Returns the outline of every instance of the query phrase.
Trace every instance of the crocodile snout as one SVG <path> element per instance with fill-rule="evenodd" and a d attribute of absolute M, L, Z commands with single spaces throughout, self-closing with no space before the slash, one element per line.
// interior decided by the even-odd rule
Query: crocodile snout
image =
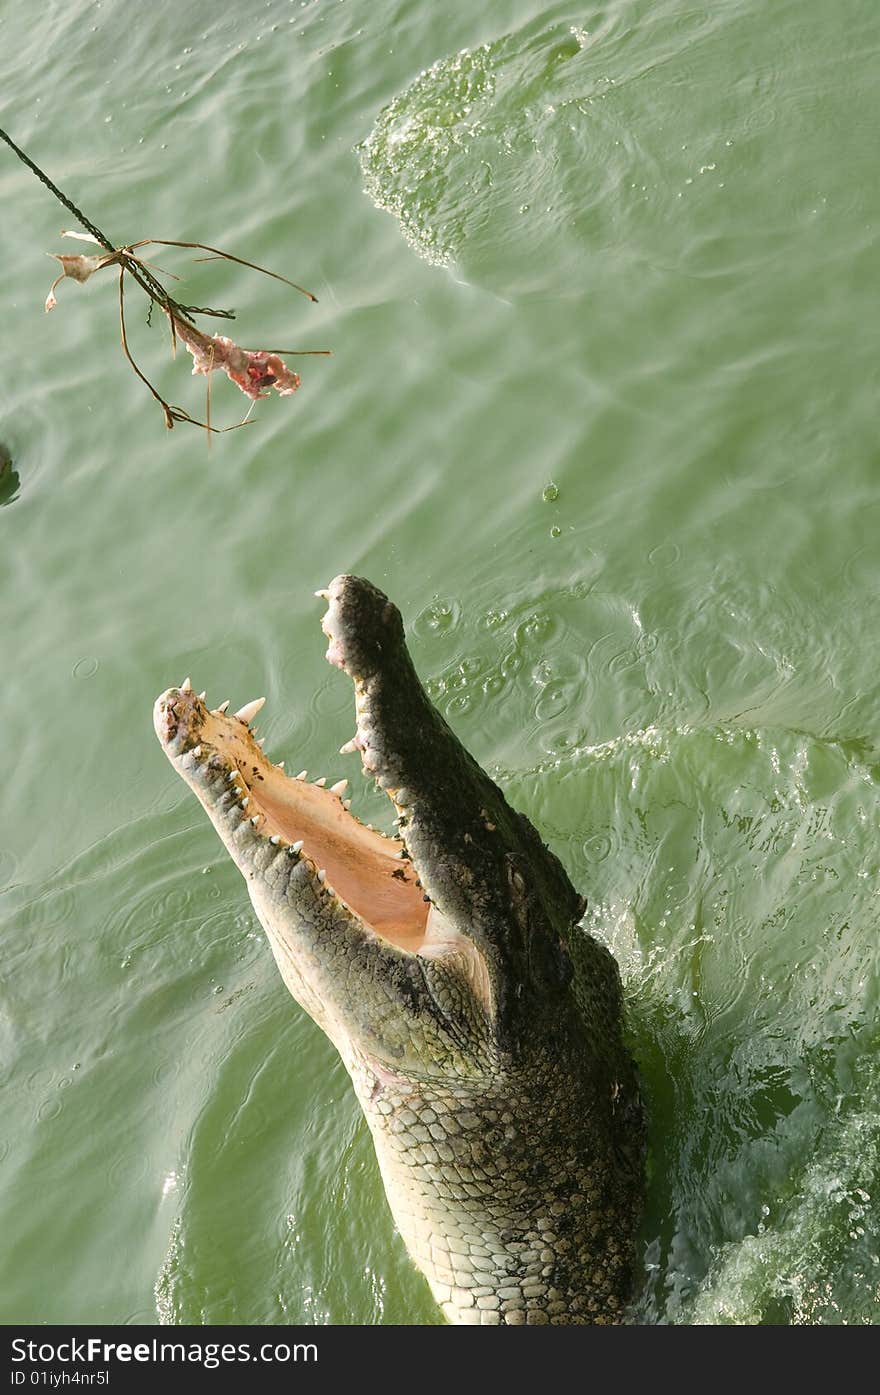
<path fill-rule="evenodd" d="M 203 724 L 206 711 L 203 699 L 195 695 L 187 679 L 180 688 L 170 687 L 155 702 L 153 712 L 154 729 L 161 744 L 172 754 L 179 754 L 198 741 L 198 735 Z"/>

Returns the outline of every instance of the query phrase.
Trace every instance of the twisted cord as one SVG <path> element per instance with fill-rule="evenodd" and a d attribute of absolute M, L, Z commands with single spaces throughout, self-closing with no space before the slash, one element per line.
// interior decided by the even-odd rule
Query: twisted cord
<path fill-rule="evenodd" d="M 82 226 L 95 237 L 105 249 L 111 252 L 117 250 L 106 236 L 54 183 L 17 145 L 3 128 L 0 128 L 0 136 L 19 158 L 54 195 L 77 219 Z"/>
<path fill-rule="evenodd" d="M 112 253 L 118 252 L 128 271 L 149 297 L 157 302 L 164 308 L 185 318 L 199 314 L 231 319 L 235 318 L 234 311 L 184 305 L 174 299 L 142 263 L 118 249 L 96 225 L 60 190 L 43 170 L 33 162 L 1 126 L 0 136 L 19 158 L 31 171 L 75 217 L 83 228 L 93 235 L 104 249 Z"/>

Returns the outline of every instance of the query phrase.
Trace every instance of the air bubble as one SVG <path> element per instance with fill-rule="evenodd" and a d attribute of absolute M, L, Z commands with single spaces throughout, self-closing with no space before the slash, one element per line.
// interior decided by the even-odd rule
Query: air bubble
<path fill-rule="evenodd" d="M 445 633 L 454 628 L 458 618 L 456 605 L 436 597 L 431 604 L 423 610 L 418 618 L 417 625 L 420 631 L 427 631 L 437 634 Z"/>

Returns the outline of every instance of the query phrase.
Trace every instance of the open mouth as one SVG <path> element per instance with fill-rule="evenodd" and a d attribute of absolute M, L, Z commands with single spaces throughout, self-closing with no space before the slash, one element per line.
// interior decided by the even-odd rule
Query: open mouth
<path fill-rule="evenodd" d="M 299 881 L 305 877 L 316 897 L 334 900 L 336 907 L 368 933 L 412 954 L 437 955 L 461 938 L 424 892 L 418 872 L 402 838 L 387 836 L 362 823 L 351 811 L 344 779 L 328 787 L 324 777 L 310 781 L 305 770 L 293 777 L 267 757 L 252 725 L 265 700 L 260 698 L 229 714 L 227 702 L 212 710 L 207 706 L 204 693 L 196 695 L 188 679 L 180 687 L 167 690 L 154 705 L 154 727 L 167 756 L 200 799 L 244 875 L 252 879 L 267 872 L 270 861 L 283 859 L 279 876 L 297 869 Z M 345 627 L 339 619 L 347 578 L 337 578 L 329 590 L 316 593 L 330 603 L 322 626 L 329 639 L 328 660 L 348 672 L 355 685 L 359 731 L 340 753 L 360 752 L 366 769 L 393 799 L 401 827 L 406 824 L 405 790 L 390 788 L 377 755 L 378 732 L 370 730 L 362 709 L 363 681 L 357 664 L 357 641 L 345 644 Z"/>
<path fill-rule="evenodd" d="M 187 680 L 180 688 L 171 688 L 156 701 L 154 726 L 166 752 L 216 822 L 222 816 L 226 837 L 235 827 L 234 842 L 242 863 L 254 864 L 259 845 L 307 865 L 319 894 L 335 897 L 370 932 L 413 954 L 426 944 L 430 906 L 401 839 L 386 836 L 364 824 L 350 811 L 350 801 L 344 798 L 346 779 L 328 787 L 324 778 L 309 781 L 306 771 L 292 777 L 266 756 L 250 725 L 265 701 L 258 698 L 230 716 L 227 703 L 213 711 L 207 707 L 204 694 L 196 695 Z"/>
<path fill-rule="evenodd" d="M 391 799 L 397 813 L 397 836 L 386 836 L 358 820 L 345 797 L 345 784 L 290 775 L 266 755 L 252 725 L 264 702 L 260 698 L 230 714 L 228 702 L 212 710 L 187 682 L 162 694 L 153 708 L 156 733 L 173 767 L 196 794 L 241 873 L 291 992 L 317 1019 L 322 1007 L 308 980 L 319 976 L 335 992 L 356 961 L 393 995 L 428 995 L 437 1023 L 455 1015 L 479 1033 L 489 1021 L 512 1041 L 528 1031 L 523 981 L 537 1002 L 550 983 L 558 991 L 571 974 L 564 936 L 584 910 L 584 901 L 528 819 L 508 805 L 503 793 L 463 746 L 427 696 L 407 650 L 402 615 L 383 593 L 365 579 L 341 574 L 320 594 L 329 604 L 321 625 L 329 641 L 326 657 L 353 681 L 357 732 L 340 753 L 359 752 L 363 769 Z M 403 1046 L 383 1040 L 386 1054 Z"/>

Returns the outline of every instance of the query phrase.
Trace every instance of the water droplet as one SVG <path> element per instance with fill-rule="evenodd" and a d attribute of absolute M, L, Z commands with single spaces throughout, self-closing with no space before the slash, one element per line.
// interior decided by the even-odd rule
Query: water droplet
<path fill-rule="evenodd" d="M 549 684 L 543 691 L 537 700 L 534 709 L 536 718 L 542 722 L 546 722 L 562 715 L 569 703 L 569 694 L 564 684 L 558 682 Z"/>
<path fill-rule="evenodd" d="M 615 674 L 623 672 L 637 663 L 639 659 L 639 655 L 637 649 L 631 649 L 622 652 L 614 656 L 610 661 L 608 665 L 608 671 Z"/>
<path fill-rule="evenodd" d="M 516 640 L 518 645 L 541 642 L 549 638 L 554 628 L 553 618 L 548 614 L 540 612 L 535 612 L 528 616 L 516 629 Z"/>
<path fill-rule="evenodd" d="M 483 620 L 485 627 L 490 629 L 494 629 L 498 628 L 504 624 L 508 618 L 507 612 L 493 609 L 487 612 Z"/>
<path fill-rule="evenodd" d="M 426 631 L 436 634 L 442 634 L 446 633 L 454 628 L 458 619 L 458 611 L 454 603 L 435 597 L 431 604 L 422 611 L 417 620 L 416 625 L 422 633 Z"/>
<path fill-rule="evenodd" d="M 524 662 L 523 656 L 514 650 L 509 652 L 502 657 L 499 666 L 501 674 L 505 678 L 509 678 L 513 676 L 522 669 Z"/>
<path fill-rule="evenodd" d="M 559 490 L 557 485 L 550 481 L 544 488 L 542 495 L 543 502 L 555 502 L 559 497 Z"/>
<path fill-rule="evenodd" d="M 589 862 L 596 863 L 605 860 L 611 852 L 614 845 L 611 835 L 603 831 L 594 834 L 583 843 L 583 852 Z"/>
<path fill-rule="evenodd" d="M 472 701 L 469 694 L 463 693 L 451 699 L 447 706 L 446 710 L 449 715 L 453 717 L 464 715 L 470 711 L 472 706 Z"/>
<path fill-rule="evenodd" d="M 550 530 L 550 534 L 551 538 L 558 538 L 561 534 L 561 528 L 554 525 Z"/>
<path fill-rule="evenodd" d="M 648 555 L 648 560 L 651 565 L 664 567 L 674 565 L 680 557 L 680 548 L 674 543 L 665 543 L 659 545 L 650 551 Z"/>
<path fill-rule="evenodd" d="M 75 678 L 88 678 L 92 676 L 97 672 L 99 665 L 99 659 L 92 657 L 87 657 L 77 661 L 72 670 L 72 676 Z"/>

